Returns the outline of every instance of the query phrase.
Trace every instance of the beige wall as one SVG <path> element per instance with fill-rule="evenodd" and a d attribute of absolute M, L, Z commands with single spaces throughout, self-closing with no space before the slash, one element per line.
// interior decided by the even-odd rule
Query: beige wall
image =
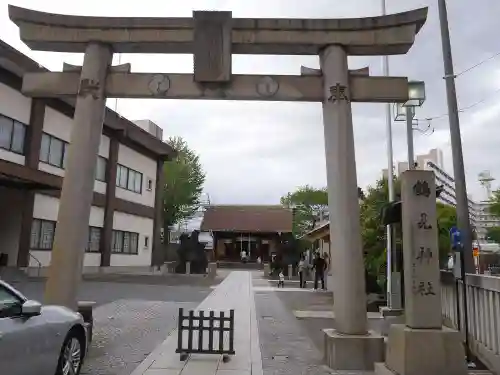
<path fill-rule="evenodd" d="M 118 163 L 126 167 L 130 168 L 143 174 L 142 187 L 142 192 L 141 194 L 117 187 L 116 190 L 116 197 L 144 205 L 154 207 L 155 199 L 155 191 L 156 177 L 157 161 L 149 158 L 121 144 L 119 145 Z M 152 190 L 147 190 L 147 180 L 152 179 Z"/>

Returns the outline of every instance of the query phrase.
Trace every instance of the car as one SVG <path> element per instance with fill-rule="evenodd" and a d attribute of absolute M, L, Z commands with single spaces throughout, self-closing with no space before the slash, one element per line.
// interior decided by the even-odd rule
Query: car
<path fill-rule="evenodd" d="M 62 306 L 45 305 L 29 299 L 6 282 L 0 280 L 0 374 L 11 375 L 79 375 L 88 347 L 88 335 L 85 323 L 81 314 Z"/>

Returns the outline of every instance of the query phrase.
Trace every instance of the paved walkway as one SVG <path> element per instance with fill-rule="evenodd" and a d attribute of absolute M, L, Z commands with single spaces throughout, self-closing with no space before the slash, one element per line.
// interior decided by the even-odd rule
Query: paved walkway
<path fill-rule="evenodd" d="M 243 375 L 262 375 L 262 360 L 259 342 L 259 334 L 257 324 L 255 305 L 252 287 L 252 277 L 250 272 L 240 271 L 233 271 L 195 310 L 205 310 L 226 311 L 230 309 L 235 309 L 235 331 L 234 342 L 235 354 L 228 363 L 224 363 L 220 355 L 191 355 L 185 362 L 179 360 L 179 355 L 175 353 L 177 346 L 177 330 L 173 331 L 161 345 L 136 368 L 132 375 Z"/>

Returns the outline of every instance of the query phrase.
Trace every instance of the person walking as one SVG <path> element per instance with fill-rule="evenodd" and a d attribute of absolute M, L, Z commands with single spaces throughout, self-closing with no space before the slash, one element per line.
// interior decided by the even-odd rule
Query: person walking
<path fill-rule="evenodd" d="M 298 264 L 298 268 L 300 288 L 305 288 L 305 278 L 306 266 L 304 254 L 303 256 L 302 254 L 300 260 Z"/>
<path fill-rule="evenodd" d="M 326 263 L 319 253 L 317 253 L 314 261 L 313 266 L 315 273 L 314 290 L 318 290 L 318 285 L 320 279 L 321 281 L 321 285 L 323 290 L 325 290 L 325 285 L 324 272 L 326 268 Z"/>

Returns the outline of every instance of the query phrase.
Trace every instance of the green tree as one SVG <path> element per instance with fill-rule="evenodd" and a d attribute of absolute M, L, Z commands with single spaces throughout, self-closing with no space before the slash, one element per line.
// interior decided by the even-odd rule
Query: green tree
<path fill-rule="evenodd" d="M 306 184 L 306 186 L 300 187 L 293 192 L 288 193 L 280 199 L 280 204 L 288 208 L 295 208 L 294 225 L 294 233 L 298 238 L 313 228 L 319 212 L 326 209 L 328 206 L 328 197 L 326 188 L 315 188 Z"/>
<path fill-rule="evenodd" d="M 327 188 L 315 188 L 306 184 L 306 186 L 300 187 L 293 192 L 288 193 L 280 199 L 280 204 L 288 208 L 295 208 L 294 227 L 294 233 L 298 238 L 312 229 L 316 223 L 319 212 L 328 208 L 328 197 Z M 363 190 L 358 187 L 358 198 L 363 199 L 365 198 Z"/>
<path fill-rule="evenodd" d="M 384 178 L 377 181 L 376 185 L 368 187 L 365 199 L 361 202 L 360 211 L 360 219 L 362 231 L 363 248 L 365 253 L 365 265 L 369 274 L 377 278 L 381 287 L 385 283 L 386 275 L 386 229 L 381 220 L 381 213 L 382 209 L 388 202 L 388 186 L 387 179 Z M 437 202 L 437 218 L 438 224 L 440 260 L 446 259 L 450 251 L 450 244 L 449 231 L 452 226 L 456 225 L 456 209 L 452 206 L 447 205 Z M 400 226 L 397 225 L 395 244 L 398 249 L 402 248 L 401 234 Z M 400 195 L 400 183 L 398 179 L 395 179 L 395 189 L 396 195 Z"/>
<path fill-rule="evenodd" d="M 500 217 L 500 189 L 496 190 L 495 190 L 492 195 L 491 202 L 489 209 L 489 212 L 493 215 L 497 217 Z"/>
<path fill-rule="evenodd" d="M 487 229 L 486 238 L 497 243 L 500 243 L 500 227 L 492 227 Z"/>
<path fill-rule="evenodd" d="M 360 209 L 360 220 L 362 232 L 362 241 L 365 258 L 365 266 L 369 275 L 377 279 L 379 285 L 383 288 L 386 278 L 386 227 L 382 224 L 381 217 L 382 208 L 388 203 L 388 179 L 382 178 L 373 186 L 368 187 L 364 198 L 361 202 Z M 395 190 L 398 194 L 400 189 L 399 182 L 395 179 Z M 400 245 L 398 240 L 396 246 Z"/>
<path fill-rule="evenodd" d="M 451 250 L 450 228 L 457 225 L 457 215 L 455 207 L 438 202 L 437 205 L 437 218 L 438 224 L 440 261 L 442 262 L 446 260 Z"/>
<path fill-rule="evenodd" d="M 177 152 L 177 157 L 170 161 L 164 162 L 164 169 L 165 183 L 163 193 L 163 225 L 167 240 L 168 236 L 169 227 L 193 216 L 200 206 L 200 198 L 205 180 L 205 174 L 202 168 L 199 157 L 194 151 L 190 149 L 185 141 L 180 137 L 171 137 L 166 142 Z"/>

